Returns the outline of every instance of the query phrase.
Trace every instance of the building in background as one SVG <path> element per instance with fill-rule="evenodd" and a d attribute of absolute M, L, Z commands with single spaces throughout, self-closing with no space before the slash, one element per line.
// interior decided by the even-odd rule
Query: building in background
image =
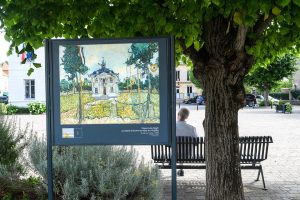
<path fill-rule="evenodd" d="M 0 64 L 0 96 L 6 95 L 7 97 L 8 95 L 8 86 L 9 70 L 9 65 L 7 61 Z"/>
<path fill-rule="evenodd" d="M 198 88 L 191 82 L 190 77 L 190 72 L 187 66 L 183 64 L 181 64 L 177 67 L 176 68 L 176 99 L 180 101 L 181 100 L 187 99 L 193 97 L 197 95 L 201 95 L 202 93 L 202 89 Z"/>
<path fill-rule="evenodd" d="M 9 89 L 8 87 L 9 95 L 9 103 L 13 105 L 25 107 L 32 102 L 38 102 L 45 103 L 46 99 L 45 90 L 45 67 L 44 65 L 45 61 L 45 57 L 44 48 L 39 48 L 41 49 L 36 50 L 37 58 L 33 61 L 36 63 L 40 63 L 43 67 L 35 68 L 32 63 L 27 61 L 25 64 L 21 64 L 21 62 L 24 57 L 28 57 L 28 55 L 18 55 L 15 53 L 8 57 L 8 61 L 10 69 L 10 75 L 8 81 Z M 34 68 L 34 72 L 28 77 L 27 73 L 30 67 Z"/>

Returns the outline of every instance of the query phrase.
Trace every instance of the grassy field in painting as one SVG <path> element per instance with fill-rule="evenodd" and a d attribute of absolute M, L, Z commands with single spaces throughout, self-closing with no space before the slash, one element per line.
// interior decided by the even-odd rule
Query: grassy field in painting
<path fill-rule="evenodd" d="M 83 124 L 95 124 L 134 123 L 158 123 L 160 118 L 159 98 L 159 94 L 151 94 L 150 99 L 150 105 L 148 106 L 147 96 L 147 92 L 141 92 L 140 94 L 132 92 L 133 93 L 126 92 L 120 93 L 118 97 L 114 99 L 104 100 L 97 100 L 93 98 L 91 94 L 83 94 L 82 98 L 83 100 Z M 77 116 L 78 100 L 78 94 L 70 94 L 61 96 L 61 120 L 62 124 L 77 124 L 78 122 Z"/>

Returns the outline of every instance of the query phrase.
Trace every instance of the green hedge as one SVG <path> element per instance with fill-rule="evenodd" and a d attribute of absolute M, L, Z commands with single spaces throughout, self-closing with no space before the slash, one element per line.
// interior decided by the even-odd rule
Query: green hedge
<path fill-rule="evenodd" d="M 291 91 L 292 97 L 295 99 L 300 100 L 300 89 L 295 90 L 295 89 Z"/>
<path fill-rule="evenodd" d="M 0 112 L 4 113 L 5 114 L 38 114 L 42 114 L 46 112 L 46 105 L 42 103 L 37 102 L 33 102 L 28 104 L 28 107 L 21 107 L 13 105 L 1 105 L 0 108 Z"/>
<path fill-rule="evenodd" d="M 28 108 L 26 107 L 21 107 L 13 105 L 8 105 L 7 104 L 6 109 L 7 114 L 29 114 L 30 112 Z"/>
<path fill-rule="evenodd" d="M 273 97 L 274 98 L 278 99 L 279 100 L 289 100 L 289 94 L 287 93 L 270 93 L 269 95 Z"/>

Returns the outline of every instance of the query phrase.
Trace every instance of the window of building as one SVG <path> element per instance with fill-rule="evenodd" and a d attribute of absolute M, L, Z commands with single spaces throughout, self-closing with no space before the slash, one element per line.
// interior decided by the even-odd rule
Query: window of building
<path fill-rule="evenodd" d="M 115 92 L 114 91 L 113 87 L 111 87 L 110 90 L 111 93 Z"/>
<path fill-rule="evenodd" d="M 176 81 L 180 81 L 180 71 L 176 71 Z"/>
<path fill-rule="evenodd" d="M 176 93 L 180 93 L 179 87 L 176 87 Z"/>
<path fill-rule="evenodd" d="M 187 93 L 189 97 L 192 92 L 192 86 L 187 86 Z"/>
<path fill-rule="evenodd" d="M 95 94 L 98 94 L 98 88 L 95 88 Z"/>
<path fill-rule="evenodd" d="M 113 79 L 114 78 L 110 77 L 110 82 L 113 83 Z"/>
<path fill-rule="evenodd" d="M 190 81 L 190 71 L 187 71 L 187 81 Z"/>
<path fill-rule="evenodd" d="M 35 97 L 35 80 L 29 79 L 30 80 L 25 80 L 25 98 L 28 99 L 34 99 Z"/>

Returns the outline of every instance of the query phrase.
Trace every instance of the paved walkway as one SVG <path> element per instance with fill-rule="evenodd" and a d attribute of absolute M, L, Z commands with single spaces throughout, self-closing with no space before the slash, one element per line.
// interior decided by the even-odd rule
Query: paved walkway
<path fill-rule="evenodd" d="M 274 143 L 270 145 L 268 160 L 262 162 L 266 184 L 268 190 L 262 190 L 262 181 L 254 181 L 257 175 L 257 170 L 242 170 L 242 176 L 244 185 L 245 199 L 250 200 L 279 200 L 283 199 L 300 200 L 300 106 L 294 106 L 294 112 L 290 114 L 277 113 L 269 108 L 245 108 L 239 111 L 239 130 L 241 136 L 260 136 L 269 135 L 273 137 Z M 177 177 L 178 200 L 189 200 L 204 199 L 205 195 L 205 170 L 185 170 L 185 177 Z M 202 122 L 204 118 L 204 107 L 199 107 L 198 112 L 195 106 L 187 106 L 191 111 L 190 117 L 188 121 L 196 127 L 202 137 L 203 135 Z M 170 170 L 163 170 L 164 192 L 162 199 L 171 199 L 171 174 Z"/>
<path fill-rule="evenodd" d="M 254 170 L 243 170 L 242 175 L 244 186 L 245 195 L 247 200 L 279 200 L 283 199 L 300 200 L 300 106 L 294 106 L 294 112 L 290 114 L 277 113 L 269 108 L 245 108 L 239 111 L 239 128 L 241 136 L 252 136 L 269 135 L 273 137 L 274 143 L 270 145 L 269 156 L 267 160 L 262 163 L 263 167 L 266 184 L 268 191 L 262 190 L 262 181 L 254 182 L 258 172 Z M 185 177 L 177 177 L 178 200 L 193 200 L 204 199 L 205 193 L 205 170 L 185 170 Z M 45 137 L 45 115 L 18 116 L 22 127 L 27 121 L 41 137 Z M 202 122 L 204 118 L 204 106 L 200 106 L 198 111 L 195 105 L 183 105 L 191 110 L 190 117 L 188 121 L 196 127 L 198 132 L 203 136 Z M 162 200 L 171 199 L 171 170 L 162 170 L 163 187 L 164 185 Z M 137 146 L 136 148 L 146 161 L 151 161 L 151 154 L 149 146 Z"/>

